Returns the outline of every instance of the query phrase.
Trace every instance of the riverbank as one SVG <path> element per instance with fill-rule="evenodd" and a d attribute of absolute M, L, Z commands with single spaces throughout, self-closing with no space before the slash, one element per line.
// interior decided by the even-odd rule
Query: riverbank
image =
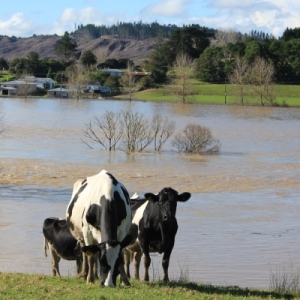
<path fill-rule="evenodd" d="M 131 280 L 131 286 L 121 286 L 118 281 L 115 289 L 109 288 L 101 288 L 98 283 L 87 285 L 85 281 L 76 277 L 56 277 L 39 275 L 0 273 L 0 298 L 4 300 L 9 299 L 70 299 L 121 299 L 126 300 L 137 299 L 154 300 L 158 299 L 163 300 L 197 299 L 202 300 L 214 299 L 225 300 L 231 299 L 240 300 L 246 298 L 250 300 L 269 299 L 299 299 L 300 294 L 295 292 L 294 293 L 282 292 L 274 290 L 261 290 L 246 288 L 240 288 L 237 286 L 219 286 L 190 282 L 184 278 L 174 280 L 169 283 L 164 283 L 160 281 L 151 282 L 150 284 L 133 280 Z"/>
<path fill-rule="evenodd" d="M 238 89 L 236 86 L 228 84 L 216 84 L 202 83 L 198 81 L 194 81 L 193 88 L 195 94 L 186 96 L 186 103 L 229 105 L 261 106 L 260 100 L 253 96 L 250 87 L 246 85 L 245 89 L 244 104 L 242 104 L 237 91 Z M 122 100 L 144 101 L 151 102 L 181 102 L 180 98 L 166 92 L 166 86 L 162 85 L 151 89 L 147 89 L 142 91 L 134 92 L 130 95 L 126 94 L 114 95 L 105 94 L 100 95 L 87 93 L 82 94 L 80 98 L 82 100 L 86 99 L 103 100 L 109 99 Z M 294 107 L 300 107 L 300 85 L 283 85 L 277 84 L 275 87 L 275 101 L 272 105 L 266 101 L 265 106 Z M 28 95 L 27 98 L 42 98 L 49 99 L 50 97 L 46 95 L 42 96 L 36 96 Z M 8 96 L 0 95 L 0 98 L 24 98 L 24 96 Z M 76 100 L 78 99 L 74 98 L 72 99 Z"/>

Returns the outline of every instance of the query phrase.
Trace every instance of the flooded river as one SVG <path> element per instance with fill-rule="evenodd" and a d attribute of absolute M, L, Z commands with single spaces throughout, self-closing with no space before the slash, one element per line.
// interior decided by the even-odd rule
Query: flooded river
<path fill-rule="evenodd" d="M 64 217 L 73 184 L 78 179 L 106 169 L 116 176 L 127 188 L 130 194 L 134 193 L 157 192 L 164 187 L 171 186 L 179 192 L 189 191 L 193 196 L 187 203 L 179 203 L 177 213 L 179 228 L 170 264 L 170 277 L 176 279 L 183 273 L 192 281 L 224 285 L 234 285 L 263 288 L 269 287 L 270 273 L 277 268 L 300 267 L 300 183 L 300 110 L 296 108 L 274 108 L 158 103 L 101 100 L 15 99 L 2 99 L 7 128 L 1 137 L 0 158 L 0 236 L 2 242 L 0 248 L 0 272 L 17 272 L 51 274 L 50 259 L 43 256 L 42 220 L 51 216 Z M 180 155 L 173 150 L 170 139 L 163 148 L 162 153 L 154 153 L 150 147 L 146 152 L 128 156 L 122 151 L 109 153 L 95 144 L 93 149 L 87 147 L 82 141 L 85 124 L 95 116 L 100 116 L 107 111 L 116 111 L 129 109 L 150 117 L 158 113 L 176 122 L 176 133 L 182 131 L 187 124 L 196 123 L 208 127 L 222 144 L 220 155 L 202 156 Z M 161 255 L 155 254 L 152 265 L 154 278 L 159 278 L 161 273 Z M 75 263 L 63 261 L 61 265 L 61 273 L 66 276 L 75 274 Z"/>

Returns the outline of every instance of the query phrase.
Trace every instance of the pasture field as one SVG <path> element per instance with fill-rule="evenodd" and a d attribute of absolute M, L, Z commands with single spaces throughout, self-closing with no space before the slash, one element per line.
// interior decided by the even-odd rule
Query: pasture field
<path fill-rule="evenodd" d="M 181 299 L 190 299 L 211 300 L 216 299 L 221 300 L 238 299 L 300 299 L 300 294 L 288 293 L 282 293 L 275 291 L 262 290 L 234 287 L 227 287 L 207 285 L 185 281 L 172 281 L 169 283 L 163 283 L 159 281 L 155 281 L 150 283 L 145 283 L 134 280 L 131 281 L 132 285 L 130 287 L 119 285 L 115 288 L 101 288 L 98 283 L 94 284 L 87 284 L 84 280 L 73 277 L 57 277 L 41 275 L 34 275 L 15 273 L 16 274 L 6 273 L 0 273 L 0 299 L 4 300 L 9 299 L 57 299 L 55 300 L 64 299 L 88 299 L 90 300 L 94 299 L 101 300 L 108 299 L 125 300 L 130 299 L 153 300 L 161 300 L 170 299 L 174 300 Z"/>
<path fill-rule="evenodd" d="M 238 95 L 238 91 L 236 85 L 224 84 L 214 84 L 202 83 L 198 81 L 194 81 L 193 88 L 195 95 L 189 96 L 187 98 L 187 102 L 201 103 L 206 104 L 226 104 L 235 104 L 240 105 L 241 103 Z M 276 104 L 279 106 L 300 106 L 300 85 L 278 85 L 275 86 Z M 168 94 L 163 86 L 154 89 L 150 89 L 135 93 L 133 95 L 132 99 L 136 100 L 153 101 L 180 101 L 180 99 Z M 245 86 L 245 96 L 244 101 L 246 105 L 260 105 L 259 101 L 251 93 L 250 87 Z M 225 89 L 226 91 L 226 99 L 225 96 Z"/>

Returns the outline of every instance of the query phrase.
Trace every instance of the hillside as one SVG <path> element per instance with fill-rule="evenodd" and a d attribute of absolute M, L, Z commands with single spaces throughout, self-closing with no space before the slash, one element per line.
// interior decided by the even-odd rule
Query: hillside
<path fill-rule="evenodd" d="M 77 45 L 79 50 L 83 51 L 88 49 L 93 51 L 97 57 L 99 63 L 109 58 L 113 58 L 117 59 L 122 58 L 128 58 L 133 60 L 137 64 L 138 64 L 149 55 L 150 51 L 155 48 L 155 39 L 152 38 L 144 40 L 126 39 L 122 39 L 111 36 L 103 36 L 96 39 L 76 38 Z M 57 42 L 61 37 L 56 35 L 42 36 L 35 36 L 27 38 L 18 38 L 14 37 L 0 36 L 0 56 L 10 61 L 12 59 L 16 57 L 22 57 L 26 58 L 28 53 L 32 51 L 37 52 L 41 58 L 45 58 L 47 59 L 52 58 L 57 59 L 54 49 Z"/>

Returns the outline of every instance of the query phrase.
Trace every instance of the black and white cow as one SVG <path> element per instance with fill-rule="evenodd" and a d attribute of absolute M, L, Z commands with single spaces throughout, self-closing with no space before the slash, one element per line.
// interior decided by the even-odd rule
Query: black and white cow
<path fill-rule="evenodd" d="M 123 256 L 122 249 L 132 241 L 129 231 L 132 219 L 129 194 L 124 186 L 112 175 L 103 169 L 100 173 L 82 180 L 78 180 L 74 185 L 72 196 L 71 200 L 67 208 L 66 214 L 68 227 L 73 235 L 80 243 L 84 252 L 83 274 L 87 277 L 87 282 L 94 282 L 94 269 L 97 257 L 100 265 L 100 284 L 104 286 L 115 286 L 117 276 L 121 274 L 121 281 L 126 284 L 129 284 L 124 268 Z M 86 266 L 85 259 L 87 259 L 88 267 L 86 271 Z"/>
<path fill-rule="evenodd" d="M 124 252 L 124 256 L 127 276 L 130 277 L 129 267 L 131 260 L 134 260 L 135 279 L 139 279 L 139 267 L 142 254 L 144 257 L 144 267 L 145 271 L 144 276 L 144 281 L 149 281 L 149 274 L 148 270 L 151 262 L 149 252 L 156 252 L 163 253 L 162 267 L 163 269 L 163 280 L 169 282 L 168 271 L 170 256 L 174 246 L 176 233 L 177 233 L 178 227 L 176 216 L 177 202 L 186 202 L 191 196 L 191 194 L 187 192 L 180 194 L 175 190 L 169 187 L 168 188 L 164 188 L 156 195 L 152 193 L 146 193 L 144 199 L 131 199 L 131 203 L 133 216 L 132 224 L 130 229 L 130 233 L 133 239 L 131 244 L 126 249 Z"/>
<path fill-rule="evenodd" d="M 44 253 L 47 258 L 47 248 L 49 248 L 52 258 L 52 272 L 54 276 L 60 275 L 59 268 L 59 263 L 61 259 L 70 260 L 76 260 L 77 274 L 80 272 L 82 264 L 82 252 L 79 244 L 70 232 L 67 226 L 66 220 L 57 218 L 46 218 L 43 223 L 44 245 Z"/>

